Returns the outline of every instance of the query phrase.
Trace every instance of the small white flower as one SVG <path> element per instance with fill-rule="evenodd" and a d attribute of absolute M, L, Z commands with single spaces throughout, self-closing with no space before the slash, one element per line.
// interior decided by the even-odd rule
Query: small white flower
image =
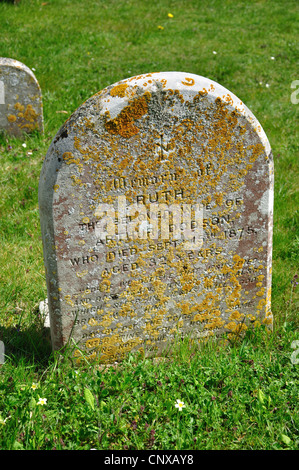
<path fill-rule="evenodd" d="M 218 53 L 215 51 L 213 51 L 213 54 L 216 55 Z"/>
<path fill-rule="evenodd" d="M 38 384 L 33 382 L 31 388 L 31 389 L 36 390 L 38 388 Z"/>
<path fill-rule="evenodd" d="M 271 87 L 270 86 L 267 82 L 265 86 L 267 87 L 265 88 L 267 88 Z"/>
<path fill-rule="evenodd" d="M 184 402 L 182 402 L 182 401 L 178 399 L 176 404 L 175 405 L 176 409 L 177 407 L 180 412 L 185 406 Z"/>
<path fill-rule="evenodd" d="M 264 83 L 261 81 L 260 80 L 259 85 L 262 85 Z"/>
<path fill-rule="evenodd" d="M 22 145 L 25 149 L 27 147 L 26 143 L 23 143 Z"/>
<path fill-rule="evenodd" d="M 47 401 L 47 399 L 45 398 L 39 398 L 39 402 L 38 400 L 37 405 L 43 405 L 41 406 L 46 405 Z"/>
<path fill-rule="evenodd" d="M 275 60 L 275 57 L 273 56 L 271 56 L 271 60 Z"/>

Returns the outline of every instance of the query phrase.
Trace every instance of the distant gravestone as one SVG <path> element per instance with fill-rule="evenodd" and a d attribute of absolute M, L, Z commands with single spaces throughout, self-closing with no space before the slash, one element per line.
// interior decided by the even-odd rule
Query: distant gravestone
<path fill-rule="evenodd" d="M 147 74 L 131 78 L 108 87 L 87 100 L 65 123 L 52 142 L 45 159 L 40 177 L 39 202 L 53 349 L 61 349 L 71 337 L 78 346 L 74 354 L 79 362 L 82 353 L 89 358 L 108 363 L 120 360 L 128 351 L 157 355 L 171 345 L 175 338 L 189 335 L 197 340 L 226 332 L 230 336 L 239 335 L 252 325 L 261 324 L 272 325 L 271 300 L 272 215 L 273 207 L 273 162 L 269 142 L 258 121 L 239 99 L 220 85 L 206 78 L 181 72 Z"/>
<path fill-rule="evenodd" d="M 19 137 L 24 133 L 29 133 L 35 130 L 43 131 L 43 115 L 41 91 L 38 82 L 33 73 L 30 69 L 19 61 L 7 58 L 0 58 L 0 131 L 6 131 L 8 134 Z"/>

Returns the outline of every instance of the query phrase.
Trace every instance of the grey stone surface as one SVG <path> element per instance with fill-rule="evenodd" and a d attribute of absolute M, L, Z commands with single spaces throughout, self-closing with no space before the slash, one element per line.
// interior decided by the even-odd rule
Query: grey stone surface
<path fill-rule="evenodd" d="M 269 142 L 260 124 L 249 110 L 237 97 L 220 85 L 206 78 L 182 72 L 164 72 L 133 77 L 110 86 L 93 96 L 78 108 L 57 133 L 46 155 L 40 178 L 39 200 L 53 349 L 64 347 L 71 335 L 78 347 L 74 354 L 79 362 L 82 350 L 88 358 L 110 363 L 122 358 L 129 351 L 139 351 L 158 356 L 173 343 L 176 337 L 191 336 L 196 342 L 210 336 L 226 333 L 231 336 L 242 334 L 249 327 L 262 323 L 272 326 L 271 293 L 273 199 L 273 161 Z M 180 214 L 191 209 L 190 225 L 191 239 L 186 236 L 185 225 L 174 218 L 174 211 L 178 206 Z M 201 207 L 200 218 L 195 217 L 197 207 Z M 173 213 L 167 220 L 167 210 Z"/>
<path fill-rule="evenodd" d="M 43 114 L 41 90 L 37 80 L 32 71 L 25 64 L 13 59 L 0 57 L 0 131 L 5 131 L 9 134 L 19 137 L 24 133 L 29 133 L 35 130 L 43 131 Z"/>

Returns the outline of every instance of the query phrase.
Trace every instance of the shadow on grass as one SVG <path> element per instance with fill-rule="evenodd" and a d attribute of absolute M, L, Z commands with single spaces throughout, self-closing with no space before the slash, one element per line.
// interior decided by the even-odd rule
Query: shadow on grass
<path fill-rule="evenodd" d="M 48 364 L 52 356 L 52 351 L 50 334 L 50 330 L 49 328 L 34 326 L 30 326 L 28 329 L 20 330 L 15 327 L 4 328 L 6 327 L 0 327 L 0 339 L 4 344 L 4 348 L 5 360 L 9 358 L 13 362 L 17 364 L 20 360 L 30 363 L 39 364 L 44 366 Z"/>
<path fill-rule="evenodd" d="M 20 3 L 21 0 L 1 0 L 1 2 L 6 3 L 16 4 L 15 5 L 19 3 Z"/>

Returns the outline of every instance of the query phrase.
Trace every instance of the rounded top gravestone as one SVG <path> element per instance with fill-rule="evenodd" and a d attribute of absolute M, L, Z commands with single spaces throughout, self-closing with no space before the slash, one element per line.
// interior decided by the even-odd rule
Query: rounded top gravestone
<path fill-rule="evenodd" d="M 101 362 L 111 362 L 121 359 L 129 351 L 141 351 L 147 354 L 158 355 L 173 343 L 174 338 L 189 335 L 196 340 L 217 334 L 239 335 L 249 327 L 258 323 L 272 324 L 270 301 L 271 285 L 273 199 L 273 161 L 269 142 L 258 121 L 238 98 L 220 85 L 204 77 L 182 72 L 148 73 L 127 79 L 106 88 L 83 103 L 64 124 L 53 140 L 45 158 L 40 178 L 39 202 L 53 349 L 64 347 L 71 336 L 78 346 L 74 354 L 79 362 L 81 354 Z"/>
<path fill-rule="evenodd" d="M 41 91 L 39 84 L 33 72 L 25 64 L 13 59 L 0 57 L 0 130 L 4 130 L 9 134 L 19 137 L 24 133 L 29 133 L 35 130 L 43 131 L 43 115 Z"/>

